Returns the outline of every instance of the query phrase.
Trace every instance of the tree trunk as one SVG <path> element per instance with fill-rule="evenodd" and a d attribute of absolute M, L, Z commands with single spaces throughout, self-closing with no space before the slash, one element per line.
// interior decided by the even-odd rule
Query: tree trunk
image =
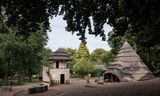
<path fill-rule="evenodd" d="M 30 68 L 28 68 L 28 72 L 29 82 L 32 82 L 32 69 Z"/>
<path fill-rule="evenodd" d="M 151 60 L 151 52 L 150 47 L 147 48 L 148 52 L 148 61 L 147 59 L 148 63 L 147 61 L 148 64 L 147 64 L 150 70 L 153 71 L 154 69 L 151 63 L 152 63 Z"/>
<path fill-rule="evenodd" d="M 32 71 L 30 70 L 31 71 L 27 70 L 29 71 L 28 77 L 29 75 L 29 82 L 32 82 Z"/>
<path fill-rule="evenodd" d="M 53 83 L 53 79 L 50 73 L 50 68 L 48 66 L 48 69 L 46 73 L 47 73 L 51 86 Z"/>
<path fill-rule="evenodd" d="M 29 82 L 32 82 L 32 76 L 33 75 L 29 74 Z"/>
<path fill-rule="evenodd" d="M 8 85 L 8 72 L 6 70 L 4 80 L 5 81 L 5 85 Z"/>
<path fill-rule="evenodd" d="M 28 69 L 28 71 L 29 81 L 32 82 L 32 65 L 31 63 Z"/>
<path fill-rule="evenodd" d="M 17 77 L 18 85 L 20 85 L 21 84 L 20 75 L 19 73 L 18 75 L 18 79 Z"/>
<path fill-rule="evenodd" d="M 8 85 L 8 80 L 9 68 L 9 64 L 7 64 L 5 73 L 4 82 L 5 80 L 5 85 Z"/>

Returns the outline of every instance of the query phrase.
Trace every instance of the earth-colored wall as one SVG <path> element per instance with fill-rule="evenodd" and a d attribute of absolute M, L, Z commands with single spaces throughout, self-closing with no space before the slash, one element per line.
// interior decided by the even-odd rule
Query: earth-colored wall
<path fill-rule="evenodd" d="M 70 77 L 70 70 L 68 69 L 50 69 L 50 73 L 52 77 L 53 81 L 57 82 L 55 83 L 60 83 L 60 76 L 61 74 L 65 74 L 65 82 L 68 81 L 69 81 Z M 46 70 L 49 68 L 45 67 L 43 69 L 43 81 L 45 82 L 49 82 L 49 78 L 46 72 Z"/>
<path fill-rule="evenodd" d="M 67 68 L 66 62 L 59 62 L 59 68 L 62 69 Z M 52 68 L 56 68 L 56 63 L 53 63 Z"/>

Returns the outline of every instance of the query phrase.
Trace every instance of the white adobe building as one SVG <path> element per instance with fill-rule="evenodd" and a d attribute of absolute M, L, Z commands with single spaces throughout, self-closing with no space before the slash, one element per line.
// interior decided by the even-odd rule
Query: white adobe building
<path fill-rule="evenodd" d="M 63 49 L 59 48 L 58 50 L 53 53 L 53 54 L 48 60 L 53 62 L 53 64 L 49 67 L 44 66 L 43 69 L 43 81 L 45 82 L 57 84 L 64 84 L 69 83 L 70 79 L 70 70 L 71 69 L 67 68 L 67 61 L 70 61 L 70 58 L 69 57 Z"/>

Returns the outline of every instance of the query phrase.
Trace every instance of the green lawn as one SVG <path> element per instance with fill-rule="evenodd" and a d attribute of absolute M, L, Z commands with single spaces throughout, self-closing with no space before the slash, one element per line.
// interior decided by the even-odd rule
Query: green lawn
<path fill-rule="evenodd" d="M 8 81 L 8 85 L 15 86 L 17 85 L 21 85 L 29 83 L 34 83 L 39 82 L 39 79 L 32 79 L 32 81 L 30 82 L 27 80 L 21 81 L 20 84 L 18 84 L 18 81 L 16 80 Z M 5 81 L 0 80 L 0 87 L 5 85 L 4 82 Z"/>
<path fill-rule="evenodd" d="M 4 84 L 4 83 L 1 79 L 0 81 L 0 86 L 3 86 Z"/>

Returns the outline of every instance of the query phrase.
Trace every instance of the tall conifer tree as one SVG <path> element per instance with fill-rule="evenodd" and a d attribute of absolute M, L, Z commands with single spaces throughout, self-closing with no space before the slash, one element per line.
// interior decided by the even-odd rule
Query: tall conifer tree
<path fill-rule="evenodd" d="M 90 56 L 89 51 L 87 47 L 84 43 L 81 42 L 78 50 L 76 54 L 76 64 L 74 66 L 74 71 L 80 75 L 83 76 L 91 72 L 93 68 L 93 66 L 91 62 L 90 61 Z"/>

